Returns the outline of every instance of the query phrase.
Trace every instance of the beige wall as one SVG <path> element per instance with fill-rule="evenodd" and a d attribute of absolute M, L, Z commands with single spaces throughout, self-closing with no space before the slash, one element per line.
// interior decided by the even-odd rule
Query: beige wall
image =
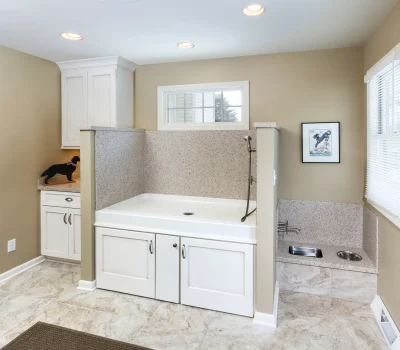
<path fill-rule="evenodd" d="M 400 328 L 400 271 L 398 267 L 400 266 L 400 256 L 397 248 L 400 244 L 400 229 L 375 210 L 373 211 L 379 216 L 379 263 L 378 286 L 378 293 L 387 307 L 398 327 Z M 365 46 L 364 66 L 365 72 L 374 64 L 400 42 L 400 4 L 399 2 L 389 15 L 382 26 L 379 29 L 370 39 Z"/>
<path fill-rule="evenodd" d="M 81 242 L 82 246 L 81 265 L 81 280 L 87 281 L 91 281 L 95 280 L 95 229 L 94 224 L 95 220 L 96 200 L 95 158 L 95 131 L 81 131 L 80 135 L 81 143 L 81 159 L 82 163 L 81 170 L 81 213 L 82 217 L 81 224 Z"/>
<path fill-rule="evenodd" d="M 257 165 L 257 228 L 256 281 L 257 281 L 255 290 L 256 298 L 256 312 L 269 314 L 273 314 L 274 310 L 274 302 L 276 278 L 276 231 L 277 205 L 278 199 L 277 186 L 274 186 L 274 170 L 278 168 L 279 154 L 279 142 L 280 132 L 272 128 L 261 128 L 257 130 L 257 151 L 259 154 Z M 260 158 L 260 151 L 264 156 Z"/>
<path fill-rule="evenodd" d="M 135 73 L 135 127 L 156 130 L 157 126 L 157 86 L 167 85 L 245 80 L 250 80 L 250 115 L 251 123 L 257 121 L 276 121 L 282 128 L 281 139 L 280 198 L 291 199 L 358 203 L 362 202 L 365 155 L 363 148 L 357 145 L 363 144 L 363 47 L 342 49 L 244 57 L 151 65 L 139 67 Z M 302 164 L 300 150 L 300 122 L 341 121 L 342 149 L 341 164 Z"/>
<path fill-rule="evenodd" d="M 60 150 L 61 121 L 60 116 L 60 71 L 56 64 L 48 61 L 0 46 L 0 118 L 1 122 L 0 143 L 0 157 L 1 161 L 0 174 L 0 273 L 8 270 L 40 255 L 39 193 L 37 189 L 37 180 L 42 172 L 50 165 L 68 159 L 78 152 Z M 7 254 L 7 240 L 17 238 L 17 251 Z"/>

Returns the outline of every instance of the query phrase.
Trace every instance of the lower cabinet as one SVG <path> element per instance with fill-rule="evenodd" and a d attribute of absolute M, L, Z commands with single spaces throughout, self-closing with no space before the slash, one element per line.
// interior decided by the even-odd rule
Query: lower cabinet
<path fill-rule="evenodd" d="M 253 267 L 254 261 L 254 246 L 249 244 L 234 243 L 190 238 L 168 235 L 97 227 L 96 232 L 96 271 L 97 287 L 182 304 L 241 315 L 253 317 L 254 313 L 253 295 L 254 275 Z"/>
<path fill-rule="evenodd" d="M 41 254 L 50 257 L 81 261 L 81 222 L 80 199 L 80 193 L 73 193 L 53 191 L 41 191 Z"/>
<path fill-rule="evenodd" d="M 253 245 L 206 240 L 187 238 L 181 238 L 182 249 L 181 274 L 181 303 L 187 305 L 248 316 L 253 317 L 254 313 L 253 298 Z"/>
<path fill-rule="evenodd" d="M 81 218 L 80 209 L 48 206 L 41 206 L 41 254 L 46 256 L 74 260 L 81 260 Z"/>
<path fill-rule="evenodd" d="M 155 298 L 155 251 L 156 247 L 155 242 L 155 234 L 104 228 L 96 228 L 96 279 L 97 287 L 151 298 Z"/>

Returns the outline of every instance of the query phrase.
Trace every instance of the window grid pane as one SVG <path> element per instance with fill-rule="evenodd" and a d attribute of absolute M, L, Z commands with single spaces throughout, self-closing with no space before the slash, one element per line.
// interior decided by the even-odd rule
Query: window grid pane
<path fill-rule="evenodd" d="M 223 91 L 207 91 L 201 92 L 169 93 L 167 96 L 167 122 L 171 124 L 188 123 L 215 123 L 224 122 L 233 123 L 241 121 L 242 105 L 242 90 L 225 90 Z"/>

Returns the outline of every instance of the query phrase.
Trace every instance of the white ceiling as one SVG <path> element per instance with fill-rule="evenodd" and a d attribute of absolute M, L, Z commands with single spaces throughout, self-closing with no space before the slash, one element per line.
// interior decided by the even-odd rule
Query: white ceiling
<path fill-rule="evenodd" d="M 266 10 L 260 17 L 248 17 L 242 14 L 243 7 L 248 4 L 248 0 L 61 0 L 0 0 L 0 44 L 53 61 L 59 61 L 84 58 L 118 55 L 140 64 L 250 55 L 269 53 L 303 51 L 356 46 L 363 45 L 379 26 L 398 0 L 253 0 L 265 6 Z M 84 36 L 84 41 L 68 41 L 60 37 L 60 32 L 74 32 Z M 190 41 L 196 45 L 194 49 L 188 50 L 179 49 L 176 45 L 181 41 Z"/>

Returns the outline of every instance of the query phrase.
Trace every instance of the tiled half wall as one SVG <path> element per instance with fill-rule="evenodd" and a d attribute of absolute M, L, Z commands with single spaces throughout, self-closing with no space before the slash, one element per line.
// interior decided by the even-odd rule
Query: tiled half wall
<path fill-rule="evenodd" d="M 118 129 L 114 131 L 110 130 L 96 131 L 95 142 L 95 163 L 96 185 L 96 209 L 99 210 L 119 202 L 140 194 L 144 192 L 144 168 L 143 164 L 144 156 L 145 134 L 144 130 L 136 129 Z"/>
<path fill-rule="evenodd" d="M 247 190 L 249 155 L 244 137 L 249 134 L 252 138 L 252 146 L 256 148 L 256 131 L 156 131 L 154 132 L 146 132 L 146 142 L 144 163 L 145 179 L 145 192 L 151 193 L 196 196 L 233 199 L 247 199 Z M 257 153 L 252 153 L 253 175 L 256 176 L 256 161 Z M 252 185 L 251 198 L 255 200 L 256 192 L 256 186 Z"/>
<path fill-rule="evenodd" d="M 113 130 L 96 130 L 95 146 L 96 180 L 96 209 L 99 210 L 142 193 L 149 193 L 181 195 L 233 199 L 247 199 L 247 190 L 249 156 L 246 143 L 243 138 L 249 134 L 252 138 L 252 146 L 256 148 L 256 131 L 165 131 L 147 132 L 137 129 L 117 129 Z M 257 176 L 256 161 L 257 153 L 252 153 L 252 173 Z M 256 184 L 251 187 L 251 200 L 256 198 Z"/>
<path fill-rule="evenodd" d="M 366 303 L 370 303 L 377 294 L 377 275 L 368 273 L 342 270 L 296 264 L 277 262 L 277 277 L 280 289 L 288 291 L 326 296 L 340 299 L 356 301 Z"/>
<path fill-rule="evenodd" d="M 377 261 L 378 255 L 378 226 L 377 217 L 366 207 L 362 204 L 353 204 L 322 202 L 291 200 L 279 200 L 279 221 L 283 222 L 288 221 L 290 225 L 301 229 L 299 234 L 295 233 L 281 234 L 279 238 L 287 240 L 304 243 L 324 244 L 335 246 L 342 246 L 352 248 L 363 248 L 369 257 L 373 262 Z"/>

